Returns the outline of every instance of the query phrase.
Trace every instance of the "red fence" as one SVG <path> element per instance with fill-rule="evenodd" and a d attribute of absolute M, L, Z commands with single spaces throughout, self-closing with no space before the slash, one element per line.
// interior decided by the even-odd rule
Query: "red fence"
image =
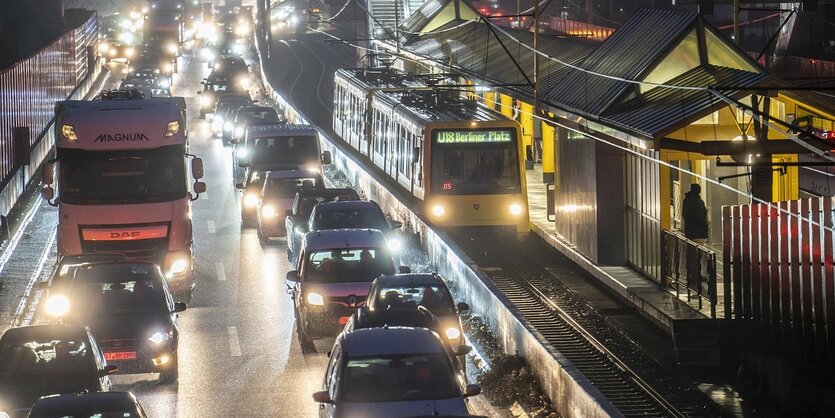
<path fill-rule="evenodd" d="M 738 337 L 745 350 L 757 350 L 767 355 L 785 359 L 802 368 L 816 373 L 832 373 L 835 369 L 835 272 L 833 265 L 833 197 L 797 200 L 770 205 L 759 204 L 723 207 L 723 247 L 726 317 L 737 323 Z"/>

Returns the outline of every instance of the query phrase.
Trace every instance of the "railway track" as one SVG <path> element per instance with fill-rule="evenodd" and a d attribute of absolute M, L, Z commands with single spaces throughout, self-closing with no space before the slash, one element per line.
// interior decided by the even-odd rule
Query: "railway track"
<path fill-rule="evenodd" d="M 677 377 L 677 372 L 661 364 L 642 351 L 636 344 L 595 315 L 589 315 L 587 309 L 578 309 L 577 303 L 567 303 L 563 298 L 554 296 L 554 286 L 561 286 L 552 268 L 542 265 L 537 259 L 543 250 L 529 248 L 539 243 L 526 243 L 521 250 L 517 243 L 503 244 L 492 241 L 487 249 L 484 240 L 464 239 L 464 249 L 481 266 L 497 287 L 516 307 L 525 318 L 539 333 L 547 344 L 573 363 L 582 374 L 626 417 L 702 417 L 719 415 L 704 395 L 686 381 Z"/>

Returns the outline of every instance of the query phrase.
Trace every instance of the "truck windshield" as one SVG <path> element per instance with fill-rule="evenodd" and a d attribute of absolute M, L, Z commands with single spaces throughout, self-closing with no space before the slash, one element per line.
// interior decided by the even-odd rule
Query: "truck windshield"
<path fill-rule="evenodd" d="M 104 204 L 149 203 L 170 201 L 186 197 L 187 185 L 183 145 L 148 150 L 90 151 L 62 149 L 60 153 L 59 168 L 60 172 L 59 183 L 61 201 L 71 204 Z"/>
<path fill-rule="evenodd" d="M 278 137 L 272 137 L 256 138 L 251 145 L 252 161 L 255 164 L 303 164 L 319 161 L 318 148 L 318 142 L 316 136 L 304 136 L 300 137 L 290 136 L 282 136 Z"/>

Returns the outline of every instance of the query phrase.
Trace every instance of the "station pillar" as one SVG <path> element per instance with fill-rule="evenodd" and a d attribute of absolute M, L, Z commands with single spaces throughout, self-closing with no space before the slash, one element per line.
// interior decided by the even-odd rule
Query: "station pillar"
<path fill-rule="evenodd" d="M 556 132 L 555 127 L 545 122 L 541 122 L 542 165 L 543 177 L 543 182 L 548 183 L 553 183 L 555 180 L 555 175 L 554 171 L 555 167 L 555 150 Z"/>

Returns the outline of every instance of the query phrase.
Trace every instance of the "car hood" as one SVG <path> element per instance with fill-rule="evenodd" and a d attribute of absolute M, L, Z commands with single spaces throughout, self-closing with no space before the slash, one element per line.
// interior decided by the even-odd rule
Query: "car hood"
<path fill-rule="evenodd" d="M 172 328 L 173 324 L 169 314 L 164 312 L 160 313 L 115 315 L 101 316 L 87 322 L 95 338 L 100 341 L 118 339 L 144 339 L 148 338 L 156 332 L 167 332 Z"/>
<path fill-rule="evenodd" d="M 336 411 L 335 418 L 354 418 L 358 417 L 369 418 L 386 418 L 440 415 L 461 415 L 469 413 L 465 401 L 460 398 L 453 398 L 449 399 L 415 401 L 358 403 L 339 403 L 335 410 Z"/>
<path fill-rule="evenodd" d="M 4 408 L 12 410 L 24 408 L 30 408 L 35 401 L 42 396 L 54 394 L 62 394 L 84 392 L 91 388 L 83 383 L 92 379 L 79 377 L 78 372 L 56 372 L 52 373 L 37 373 L 29 374 L 7 373 L 0 373 L 0 411 Z"/>
<path fill-rule="evenodd" d="M 303 291 L 308 292 L 316 292 L 321 294 L 326 297 L 345 297 L 353 295 L 361 298 L 361 302 L 365 302 L 365 298 L 368 294 L 372 281 L 368 281 L 366 282 L 358 282 L 336 283 L 323 284 L 315 283 L 303 283 L 302 286 Z"/>

